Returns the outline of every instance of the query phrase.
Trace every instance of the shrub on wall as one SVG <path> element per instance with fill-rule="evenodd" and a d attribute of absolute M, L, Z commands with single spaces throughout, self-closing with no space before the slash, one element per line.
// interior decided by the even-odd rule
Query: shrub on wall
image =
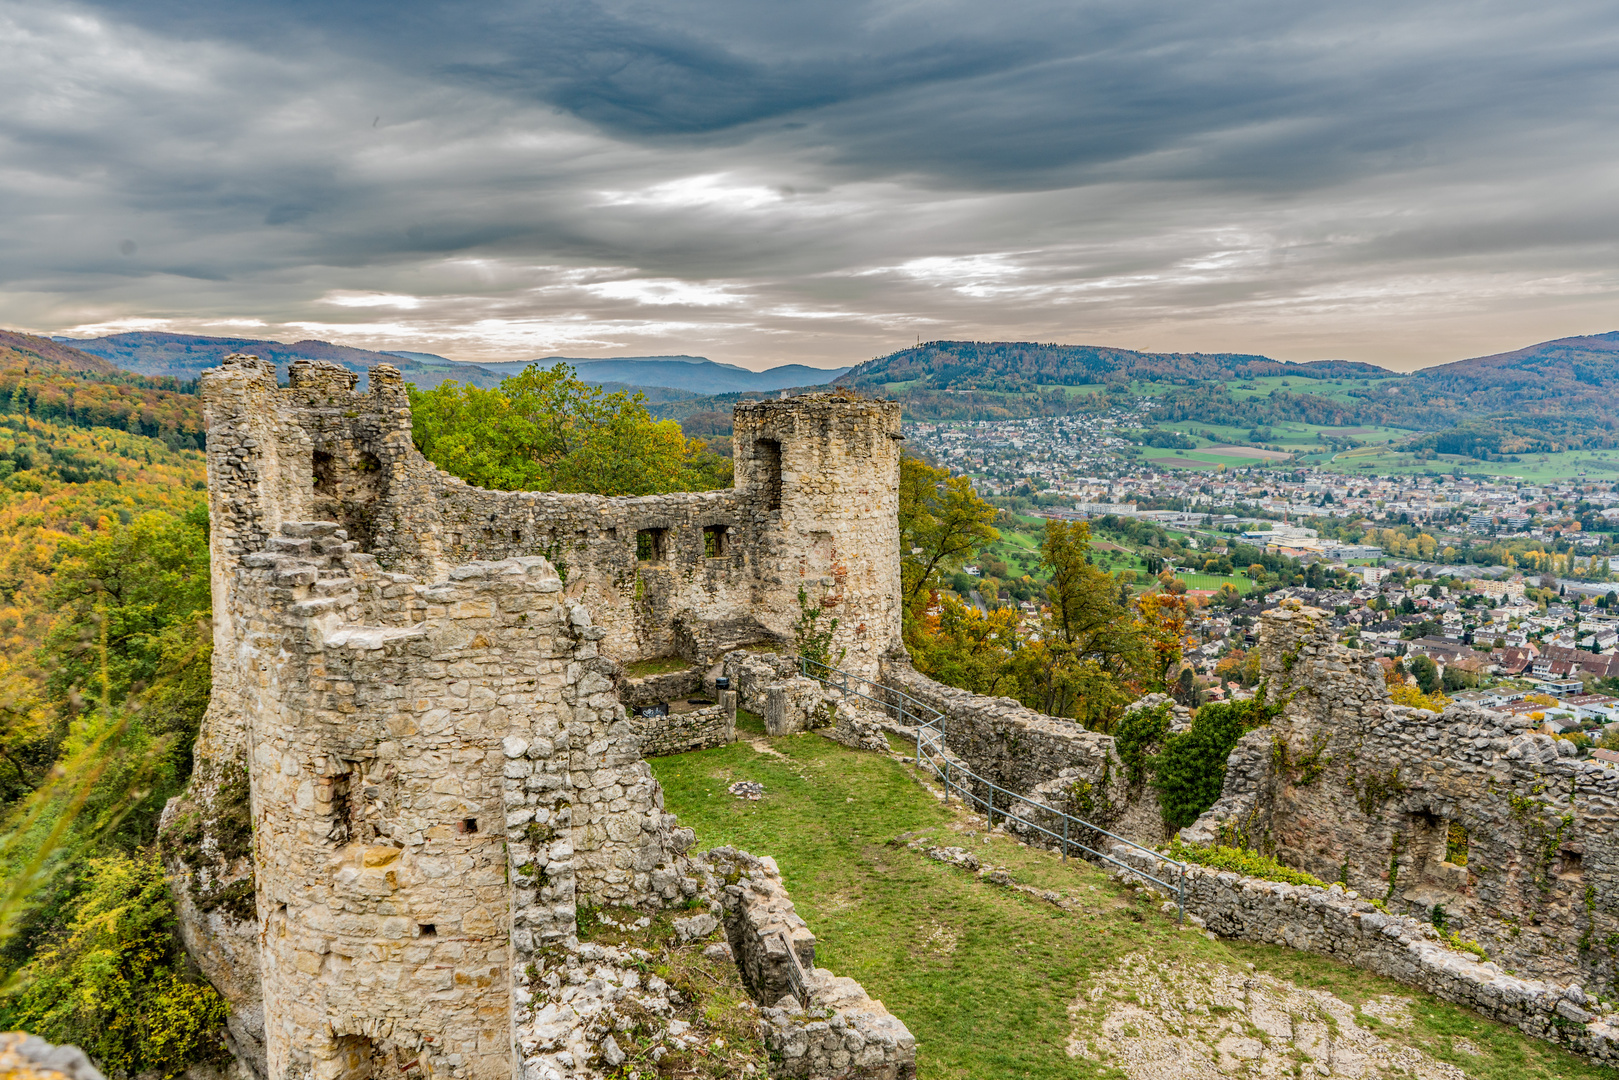
<path fill-rule="evenodd" d="M 1163 750 L 1152 761 L 1153 777 L 1164 819 L 1174 830 L 1188 826 L 1217 801 L 1223 786 L 1227 758 L 1243 734 L 1269 722 L 1283 708 L 1281 703 L 1267 704 L 1262 686 L 1252 700 L 1210 703 L 1198 710 L 1188 731 L 1166 737 Z"/>

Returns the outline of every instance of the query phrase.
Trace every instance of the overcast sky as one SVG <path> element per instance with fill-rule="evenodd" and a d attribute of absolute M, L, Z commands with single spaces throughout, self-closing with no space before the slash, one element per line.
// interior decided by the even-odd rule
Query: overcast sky
<path fill-rule="evenodd" d="M 1613 1 L 1239 3 L 777 0 L 509 2 L 143 0 L 140 4 L 0 1 L 0 326 L 73 335 L 151 328 L 430 351 L 469 361 L 690 352 L 750 367 L 851 364 L 926 339 L 1024 340 L 1361 360 L 1406 369 L 1619 326 L 1619 12 Z"/>

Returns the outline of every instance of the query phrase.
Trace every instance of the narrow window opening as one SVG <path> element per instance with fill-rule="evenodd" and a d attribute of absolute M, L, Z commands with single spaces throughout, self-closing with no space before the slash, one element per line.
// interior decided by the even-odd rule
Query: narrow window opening
<path fill-rule="evenodd" d="M 1583 852 L 1570 847 L 1561 848 L 1561 864 L 1560 871 L 1561 875 L 1572 877 L 1583 877 Z"/>
<path fill-rule="evenodd" d="M 436 937 L 436 925 L 431 923 L 424 923 L 418 925 L 418 937 Z"/>
<path fill-rule="evenodd" d="M 465 834 L 477 833 L 478 829 L 477 819 L 473 818 L 467 818 L 462 820 L 460 827 L 460 831 Z"/>
<path fill-rule="evenodd" d="M 703 531 L 704 549 L 704 555 L 708 558 L 718 558 L 727 554 L 728 528 L 723 525 L 705 526 Z"/>
<path fill-rule="evenodd" d="M 323 803 L 329 822 L 326 839 L 340 846 L 349 843 L 353 837 L 354 821 L 350 772 L 346 770 L 339 774 L 322 778 L 321 784 L 317 792 L 317 801 Z"/>
<path fill-rule="evenodd" d="M 636 557 L 639 562 L 661 562 L 664 558 L 664 539 L 665 529 L 645 529 L 637 531 L 636 538 Z"/>
<path fill-rule="evenodd" d="M 519 543 L 522 539 L 522 535 L 521 530 L 513 529 L 511 532 L 511 539 L 513 543 Z"/>
<path fill-rule="evenodd" d="M 1469 837 L 1467 831 L 1460 823 L 1451 822 L 1447 828 L 1445 861 L 1457 866 L 1467 866 L 1469 843 Z"/>
<path fill-rule="evenodd" d="M 767 510 L 780 510 L 782 497 L 782 460 L 781 445 L 777 440 L 762 439 L 756 441 L 754 452 L 757 481 Z"/>

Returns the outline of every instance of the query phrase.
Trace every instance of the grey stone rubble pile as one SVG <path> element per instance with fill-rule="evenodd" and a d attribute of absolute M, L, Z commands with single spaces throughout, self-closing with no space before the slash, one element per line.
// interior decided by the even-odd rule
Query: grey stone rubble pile
<path fill-rule="evenodd" d="M 1595 1000 L 1576 982 L 1566 986 L 1515 977 L 1494 963 L 1440 945 L 1436 928 L 1406 916 L 1388 914 L 1339 884 L 1327 888 L 1279 883 L 1193 865 L 1186 868 L 1186 907 L 1219 935 L 1281 945 L 1326 956 L 1403 982 L 1596 1060 L 1619 1065 L 1619 1012 L 1598 1017 L 1592 1010 Z M 1118 861 L 1165 880 L 1175 880 L 1178 866 L 1121 844 L 1111 852 Z"/>

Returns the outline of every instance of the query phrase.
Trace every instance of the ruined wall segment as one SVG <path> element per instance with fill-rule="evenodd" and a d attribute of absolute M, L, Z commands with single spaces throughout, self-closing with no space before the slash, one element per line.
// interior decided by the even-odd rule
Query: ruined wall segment
<path fill-rule="evenodd" d="M 1263 671 L 1274 694 L 1288 697 L 1287 707 L 1269 726 L 1246 735 L 1230 758 L 1222 799 L 1182 836 L 1197 843 L 1238 840 L 1273 851 L 1282 862 L 1387 902 L 1390 909 L 1429 918 L 1437 905 L 1450 928 L 1483 946 L 1492 959 L 1511 969 L 1543 978 L 1576 978 L 1611 994 L 1619 977 L 1619 861 L 1614 829 L 1619 820 L 1619 771 L 1573 758 L 1571 745 L 1527 730 L 1528 719 L 1454 704 L 1440 715 L 1393 705 L 1376 661 L 1335 641 L 1325 612 L 1301 607 L 1266 612 L 1259 631 Z"/>
<path fill-rule="evenodd" d="M 680 884 L 668 847 L 671 823 L 609 680 L 587 613 L 562 598 L 562 581 L 543 556 L 467 564 L 430 587 L 382 570 L 332 523 L 285 523 L 267 551 L 244 558 L 238 586 L 237 643 L 251 751 L 268 1072 L 275 1079 L 379 1076 L 416 1062 L 424 1077 L 504 1078 L 512 1068 L 512 964 L 573 935 L 577 902 L 634 904 L 676 897 Z"/>

